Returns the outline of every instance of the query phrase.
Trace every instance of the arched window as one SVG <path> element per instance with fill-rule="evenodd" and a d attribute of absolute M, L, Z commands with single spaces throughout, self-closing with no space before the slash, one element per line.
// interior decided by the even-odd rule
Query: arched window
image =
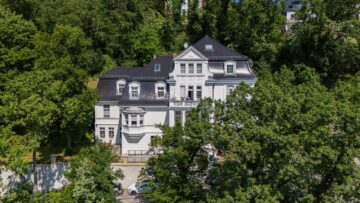
<path fill-rule="evenodd" d="M 225 75 L 234 75 L 236 71 L 236 62 L 234 61 L 228 61 L 224 63 L 224 69 Z"/>
<path fill-rule="evenodd" d="M 117 91 L 117 95 L 122 95 L 125 88 L 126 82 L 125 80 L 118 80 L 116 83 Z"/>
<path fill-rule="evenodd" d="M 129 95 L 130 99 L 138 99 L 140 95 L 140 84 L 137 82 L 131 82 L 129 85 Z"/>
<path fill-rule="evenodd" d="M 160 99 L 164 99 L 166 94 L 166 84 L 163 82 L 157 82 L 155 85 L 155 93 L 157 98 Z"/>

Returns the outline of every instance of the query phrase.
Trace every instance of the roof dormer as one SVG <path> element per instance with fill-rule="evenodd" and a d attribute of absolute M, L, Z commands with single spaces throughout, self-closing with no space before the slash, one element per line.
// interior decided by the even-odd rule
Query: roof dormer
<path fill-rule="evenodd" d="M 154 63 L 154 72 L 160 72 L 161 70 L 161 64 L 156 63 L 155 65 Z"/>
<path fill-rule="evenodd" d="M 129 85 L 129 98 L 132 99 L 139 99 L 140 93 L 140 83 L 138 82 L 131 82 Z"/>
<path fill-rule="evenodd" d="M 211 44 L 205 44 L 205 48 L 204 46 L 205 49 L 203 50 L 208 51 L 213 51 L 214 49 L 213 50 L 213 45 Z"/>

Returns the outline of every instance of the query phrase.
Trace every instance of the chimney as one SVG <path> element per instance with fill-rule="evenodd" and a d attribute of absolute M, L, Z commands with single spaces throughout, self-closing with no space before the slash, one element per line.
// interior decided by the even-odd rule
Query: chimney
<path fill-rule="evenodd" d="M 174 59 L 177 55 L 177 53 L 174 53 L 172 55 Z"/>
<path fill-rule="evenodd" d="M 154 56 L 153 54 L 153 60 L 157 58 L 157 57 L 156 53 Z"/>

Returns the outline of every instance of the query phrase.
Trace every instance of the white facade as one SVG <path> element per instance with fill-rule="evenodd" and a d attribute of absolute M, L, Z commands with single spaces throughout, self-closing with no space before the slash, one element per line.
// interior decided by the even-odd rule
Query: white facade
<path fill-rule="evenodd" d="M 196 107 L 200 100 L 206 98 L 211 98 L 215 100 L 225 100 L 227 96 L 239 83 L 243 82 L 251 86 L 255 86 L 256 78 L 251 70 L 251 62 L 247 59 L 243 59 L 238 55 L 227 57 L 222 55 L 219 60 L 205 51 L 215 51 L 212 49 L 220 49 L 219 53 L 233 53 L 224 51 L 227 48 L 215 43 L 216 47 L 210 44 L 190 46 L 176 57 L 171 59 L 171 69 L 167 72 L 166 80 L 162 80 L 144 83 L 139 80 L 126 81 L 119 79 L 112 83 L 115 87 L 117 95 L 128 96 L 128 100 L 119 99 L 119 101 L 111 101 L 101 100 L 95 107 L 95 136 L 97 140 L 106 143 L 121 145 L 121 151 L 122 155 L 128 155 L 132 153 L 142 153 L 151 150 L 150 144 L 153 136 L 162 136 L 162 132 L 159 126 L 164 125 L 174 126 L 176 122 L 185 123 L 187 114 L 192 108 Z M 154 71 L 157 72 L 161 65 L 155 61 Z M 205 37 L 205 42 L 210 43 L 212 39 Z M 113 87 L 106 86 L 103 91 L 107 91 Z M 152 98 L 142 102 L 142 94 L 147 99 Z M 107 77 L 110 79 L 115 76 L 109 73 Z M 103 83 L 107 83 L 104 78 Z M 203 46 L 204 50 L 200 50 Z"/>

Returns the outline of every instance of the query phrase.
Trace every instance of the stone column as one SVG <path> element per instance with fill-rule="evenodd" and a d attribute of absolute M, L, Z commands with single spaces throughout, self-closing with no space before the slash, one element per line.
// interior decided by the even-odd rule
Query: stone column
<path fill-rule="evenodd" d="M 172 127 L 175 125 L 175 111 L 173 110 L 169 110 L 169 119 L 168 123 L 169 121 L 169 126 Z"/>
<path fill-rule="evenodd" d="M 186 120 L 186 111 L 181 111 L 181 122 L 184 127 Z"/>

